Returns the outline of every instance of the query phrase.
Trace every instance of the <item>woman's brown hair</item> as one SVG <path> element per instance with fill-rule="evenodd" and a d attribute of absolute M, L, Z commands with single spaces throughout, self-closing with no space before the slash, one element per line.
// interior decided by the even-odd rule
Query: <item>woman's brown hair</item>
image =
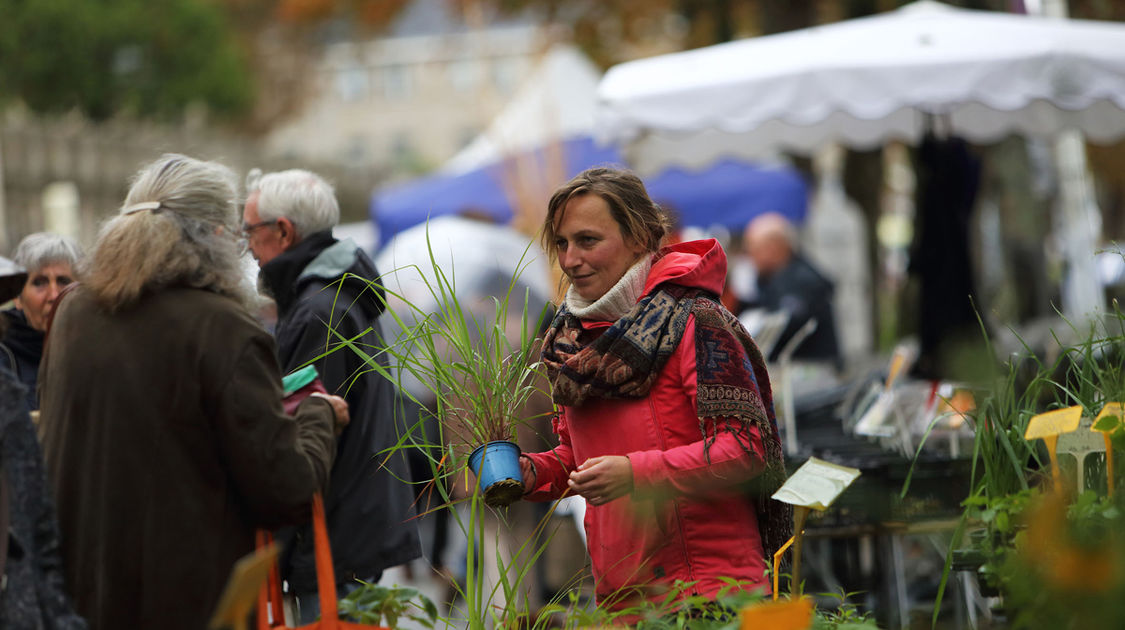
<path fill-rule="evenodd" d="M 665 213 L 649 196 L 641 179 L 629 170 L 606 167 L 594 167 L 581 172 L 553 193 L 548 204 L 547 213 L 542 230 L 541 243 L 552 263 L 557 262 L 556 239 L 555 227 L 568 202 L 573 199 L 588 194 L 598 195 L 607 203 L 612 217 L 620 227 L 623 237 L 628 241 L 640 244 L 647 251 L 656 252 L 669 228 L 669 222 Z"/>

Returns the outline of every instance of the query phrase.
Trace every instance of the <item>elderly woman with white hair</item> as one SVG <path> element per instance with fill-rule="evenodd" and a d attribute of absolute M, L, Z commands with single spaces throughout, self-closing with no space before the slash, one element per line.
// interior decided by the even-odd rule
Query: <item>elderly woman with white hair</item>
<path fill-rule="evenodd" d="M 86 624 L 74 611 L 65 594 L 59 550 L 59 535 L 54 509 L 45 480 L 43 459 L 34 427 L 24 403 L 23 389 L 8 370 L 0 369 L 0 530 L 5 538 L 0 541 L 0 629 L 47 628 L 54 630 L 85 630 Z M 12 299 L 25 287 L 27 275 L 22 267 L 0 256 L 0 302 Z"/>
<path fill-rule="evenodd" d="M 79 286 L 59 301 L 45 348 L 41 372 L 41 426 L 49 479 L 57 502 L 67 583 L 77 608 L 94 630 L 127 628 L 196 629 L 205 627 L 234 562 L 254 548 L 254 530 L 307 520 L 312 496 L 327 480 L 335 448 L 333 431 L 348 423 L 347 404 L 336 396 L 309 397 L 291 417 L 283 412 L 281 379 L 273 340 L 246 309 L 252 293 L 241 271 L 236 178 L 227 167 L 178 155 L 166 155 L 139 171 L 119 214 L 104 224 Z"/>
<path fill-rule="evenodd" d="M 38 408 L 36 387 L 38 371 L 48 317 L 60 292 L 72 282 L 83 255 L 81 247 L 71 238 L 56 234 L 43 232 L 29 235 L 19 242 L 13 261 L 27 271 L 27 279 L 21 291 L 14 299 L 15 308 L 2 311 L 6 328 L 0 348 L 0 359 L 26 388 L 27 409 L 34 410 Z"/>

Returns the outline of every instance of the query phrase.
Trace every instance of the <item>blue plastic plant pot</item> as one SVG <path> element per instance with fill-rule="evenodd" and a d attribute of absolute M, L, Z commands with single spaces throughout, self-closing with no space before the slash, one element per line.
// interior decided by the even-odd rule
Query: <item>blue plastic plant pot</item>
<path fill-rule="evenodd" d="M 519 462 L 520 448 L 515 443 L 507 441 L 492 441 L 478 447 L 470 454 L 469 465 L 476 476 L 486 504 L 493 507 L 505 507 L 521 498 L 524 491 Z"/>

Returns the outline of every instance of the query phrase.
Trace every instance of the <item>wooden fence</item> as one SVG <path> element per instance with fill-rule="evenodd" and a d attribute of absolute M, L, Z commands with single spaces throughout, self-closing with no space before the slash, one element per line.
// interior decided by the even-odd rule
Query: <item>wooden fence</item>
<path fill-rule="evenodd" d="M 255 166 L 267 171 L 298 167 L 313 170 L 335 184 L 344 221 L 365 221 L 371 189 L 386 175 L 380 168 L 304 163 L 263 156 L 263 142 L 230 131 L 188 121 L 176 126 L 121 119 L 96 124 L 76 116 L 44 117 L 8 112 L 0 121 L 0 228 L 0 254 L 11 256 L 16 244 L 27 234 L 48 229 L 68 232 L 87 246 L 92 245 L 100 223 L 120 207 L 130 179 L 140 166 L 169 151 L 223 162 L 242 175 Z M 50 187 L 57 193 L 61 187 L 66 208 L 55 210 L 50 200 L 61 196 L 46 194 Z"/>

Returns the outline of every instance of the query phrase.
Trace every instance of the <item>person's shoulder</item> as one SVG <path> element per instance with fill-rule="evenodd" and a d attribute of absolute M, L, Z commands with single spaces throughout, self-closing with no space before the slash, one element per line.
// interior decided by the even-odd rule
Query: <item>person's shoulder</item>
<path fill-rule="evenodd" d="M 161 301 L 161 308 L 175 309 L 185 319 L 194 319 L 201 325 L 211 326 L 228 329 L 231 333 L 242 332 L 259 332 L 266 334 L 259 321 L 254 317 L 243 303 L 232 297 L 201 289 L 191 288 L 174 288 L 161 291 L 157 299 Z"/>
<path fill-rule="evenodd" d="M 827 276 L 809 260 L 803 256 L 797 254 L 783 270 L 783 277 L 786 277 L 788 282 L 793 283 L 800 283 L 807 286 L 814 285 L 830 289 L 833 285 L 831 279 Z"/>
<path fill-rule="evenodd" d="M 690 317 L 694 322 L 696 327 L 704 326 L 714 329 L 732 332 L 739 325 L 736 317 L 715 297 L 705 292 L 701 292 L 694 297 Z"/>
<path fill-rule="evenodd" d="M 337 278 L 316 278 L 310 279 L 302 285 L 299 295 L 292 308 L 294 314 L 299 316 L 328 314 L 351 302 L 352 298 L 347 292 L 341 289 L 342 277 Z"/>
<path fill-rule="evenodd" d="M 372 267 L 371 272 L 366 273 L 359 267 L 354 267 L 332 277 L 309 278 L 302 284 L 298 298 L 293 308 L 294 313 L 301 313 L 315 315 L 326 315 L 330 314 L 343 315 L 353 312 L 367 316 L 377 316 L 382 310 L 383 293 L 376 278 Z"/>

